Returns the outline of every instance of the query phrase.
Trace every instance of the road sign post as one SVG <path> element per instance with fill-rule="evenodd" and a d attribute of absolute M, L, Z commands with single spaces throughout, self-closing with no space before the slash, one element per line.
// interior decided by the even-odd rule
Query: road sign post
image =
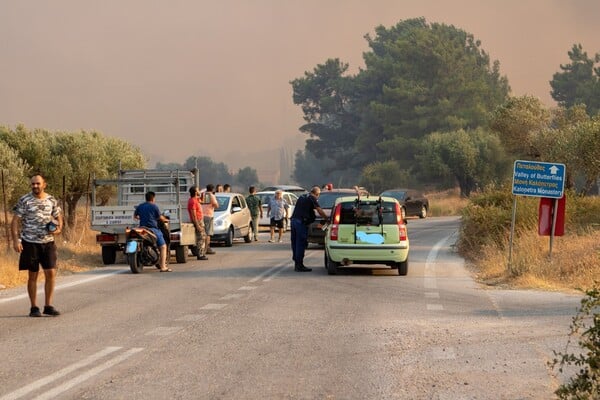
<path fill-rule="evenodd" d="M 566 168 L 564 164 L 521 160 L 516 160 L 514 164 L 512 191 L 513 195 L 518 196 L 541 197 L 545 198 L 558 199 L 562 198 L 564 194 L 564 185 Z M 514 230 L 516 214 L 516 196 L 513 205 L 513 212 L 510 237 L 508 268 L 511 272 L 512 253 Z M 550 238 L 550 258 L 551 258 L 557 211 L 557 205 L 558 201 L 554 201 L 553 217 Z"/>

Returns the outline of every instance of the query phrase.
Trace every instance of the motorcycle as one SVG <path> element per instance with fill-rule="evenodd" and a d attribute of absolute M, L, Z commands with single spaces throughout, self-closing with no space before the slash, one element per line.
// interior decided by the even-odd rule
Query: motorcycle
<path fill-rule="evenodd" d="M 125 249 L 126 257 L 132 273 L 137 274 L 142 272 L 144 266 L 149 266 L 153 265 L 160 270 L 160 250 L 157 244 L 157 236 L 152 230 L 146 227 L 126 228 L 126 242 Z M 169 241 L 170 235 L 168 227 L 168 223 L 163 223 L 159 222 L 159 226 L 167 243 L 167 249 L 169 249 Z M 167 254 L 167 264 L 169 258 Z"/>

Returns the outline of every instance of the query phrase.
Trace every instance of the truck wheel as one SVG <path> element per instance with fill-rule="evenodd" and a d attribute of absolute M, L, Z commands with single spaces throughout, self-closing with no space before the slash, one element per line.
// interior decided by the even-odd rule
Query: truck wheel
<path fill-rule="evenodd" d="M 116 257 L 117 249 L 115 246 L 111 246 L 105 245 L 106 246 L 101 246 L 102 248 L 102 260 L 104 265 L 110 265 L 115 264 L 116 260 Z"/>
<path fill-rule="evenodd" d="M 177 263 L 186 263 L 187 261 L 187 246 L 183 245 L 182 245 L 175 247 L 175 251 L 176 259 Z"/>
<path fill-rule="evenodd" d="M 225 246 L 228 247 L 232 247 L 233 243 L 234 234 L 233 227 L 230 227 L 227 233 L 227 235 L 225 239 Z"/>
<path fill-rule="evenodd" d="M 141 273 L 143 269 L 143 265 L 140 264 L 140 261 L 137 253 L 132 253 L 127 255 L 128 259 L 128 263 L 130 267 L 132 273 L 135 274 Z"/>
<path fill-rule="evenodd" d="M 397 263 L 398 275 L 402 276 L 406 276 L 408 271 L 408 259 L 407 259 L 403 262 L 401 262 Z"/>

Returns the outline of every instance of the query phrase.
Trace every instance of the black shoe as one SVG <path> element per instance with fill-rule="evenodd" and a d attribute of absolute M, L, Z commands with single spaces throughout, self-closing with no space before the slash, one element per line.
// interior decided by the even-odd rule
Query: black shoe
<path fill-rule="evenodd" d="M 32 317 L 42 317 L 42 315 L 40 311 L 39 307 L 31 307 L 29 316 Z"/>
<path fill-rule="evenodd" d="M 208 257 L 206 256 L 197 256 L 197 260 L 208 260 Z"/>
<path fill-rule="evenodd" d="M 45 306 L 43 311 L 43 315 L 44 314 L 52 316 L 56 316 L 61 315 L 59 314 L 61 313 L 52 306 Z"/>
<path fill-rule="evenodd" d="M 304 267 L 306 266 L 299 264 L 301 265 L 296 265 L 294 269 L 297 272 L 309 272 L 313 270 L 310 268 Z"/>

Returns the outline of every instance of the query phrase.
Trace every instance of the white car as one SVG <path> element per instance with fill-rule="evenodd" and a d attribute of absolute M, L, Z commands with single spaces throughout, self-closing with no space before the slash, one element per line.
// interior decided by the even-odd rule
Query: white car
<path fill-rule="evenodd" d="M 270 215 L 268 218 L 267 215 L 268 205 L 270 200 L 274 195 L 275 191 L 262 191 L 255 194 L 260 198 L 262 206 L 263 216 L 262 218 L 259 218 L 259 226 L 270 226 Z M 295 206 L 298 199 L 297 195 L 291 192 L 283 191 L 282 196 L 283 200 L 290 206 L 288 210 L 288 216 L 291 217 Z M 288 221 L 285 221 L 285 230 L 289 230 L 289 226 Z"/>
<path fill-rule="evenodd" d="M 231 247 L 234 238 L 242 237 L 247 244 L 253 240 L 253 232 L 251 228 L 251 215 L 243 194 L 235 193 L 229 193 L 219 192 L 214 194 L 220 206 L 214 212 L 213 228 L 214 232 L 211 238 L 211 242 L 224 242 L 225 246 Z"/>

